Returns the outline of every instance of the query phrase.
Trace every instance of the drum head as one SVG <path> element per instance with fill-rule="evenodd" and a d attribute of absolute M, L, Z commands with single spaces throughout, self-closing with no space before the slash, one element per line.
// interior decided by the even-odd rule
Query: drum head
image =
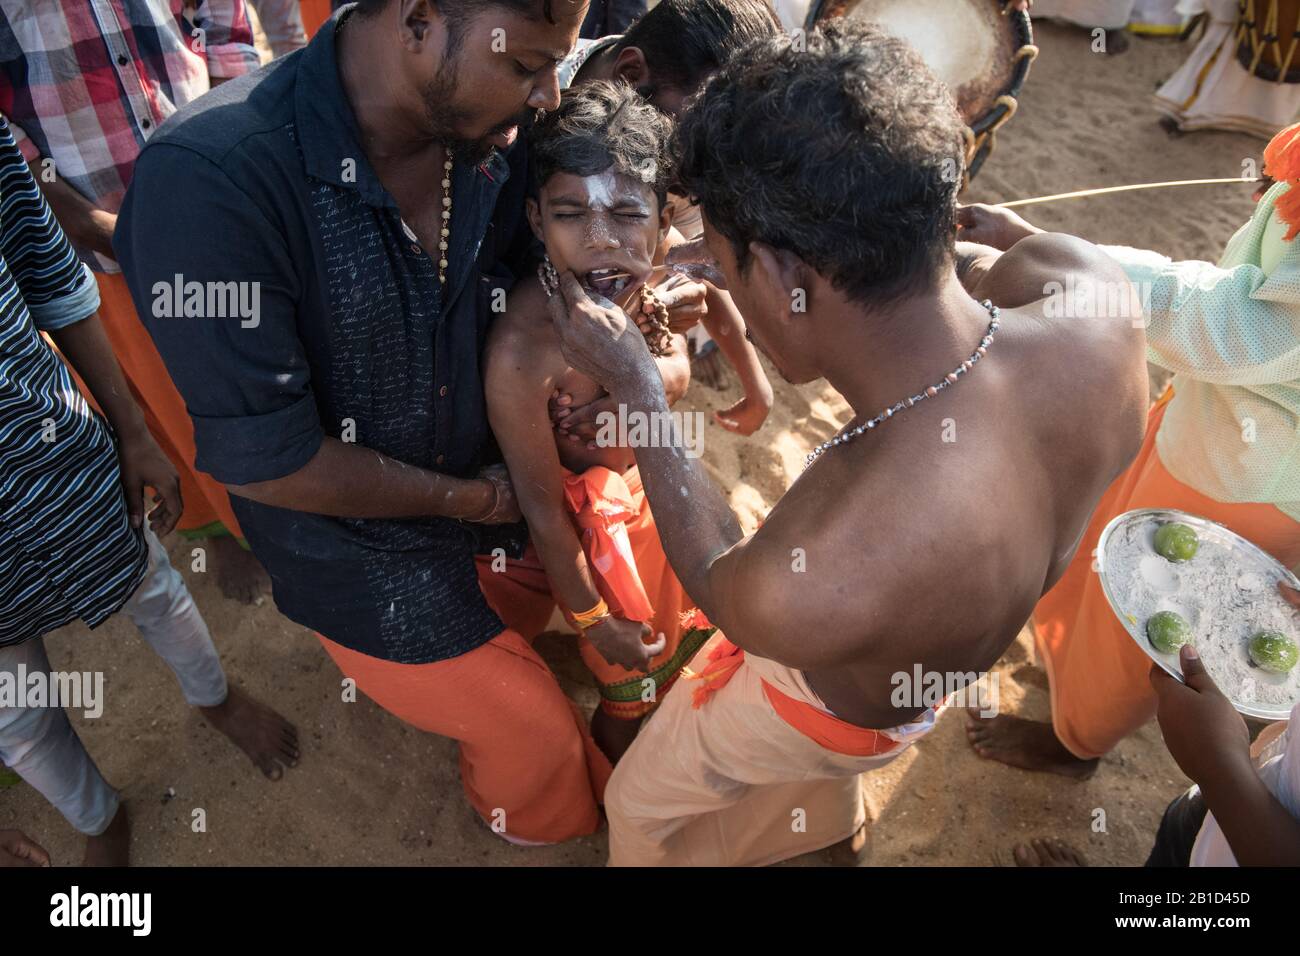
<path fill-rule="evenodd" d="M 908 41 L 948 87 L 966 124 L 979 131 L 979 120 L 989 114 L 1001 94 L 1017 94 L 1023 75 L 1016 53 L 1031 40 L 1028 17 L 1023 14 L 1002 15 L 999 0 L 822 0 L 811 5 L 809 25 L 842 15 L 874 22 L 884 31 Z"/>

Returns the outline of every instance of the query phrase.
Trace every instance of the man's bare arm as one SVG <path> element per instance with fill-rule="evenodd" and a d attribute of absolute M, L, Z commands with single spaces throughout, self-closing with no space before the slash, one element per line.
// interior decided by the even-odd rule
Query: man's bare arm
<path fill-rule="evenodd" d="M 146 510 L 145 489 L 151 486 L 155 491 L 155 507 L 148 514 L 151 526 L 158 535 L 169 533 L 181 515 L 183 506 L 177 472 L 150 434 L 142 413 L 131 394 L 98 315 L 94 314 L 78 322 L 53 330 L 49 334 L 59 351 L 85 383 L 115 432 L 120 474 L 132 527 L 139 527 L 143 522 Z"/>
<path fill-rule="evenodd" d="M 111 259 L 116 259 L 111 244 L 116 225 L 117 216 L 99 208 L 57 176 L 47 181 L 41 158 L 28 163 L 33 175 L 56 219 L 74 244 L 83 248 L 90 248 Z"/>
<path fill-rule="evenodd" d="M 1001 251 L 989 246 L 973 242 L 957 241 L 955 248 L 955 267 L 958 278 L 967 292 L 973 296 L 975 290 L 983 280 L 992 266 L 1001 255 Z"/>
<path fill-rule="evenodd" d="M 580 406 L 573 406 L 571 395 L 555 391 L 547 404 L 552 423 L 562 436 L 574 435 L 592 445 L 599 432 L 598 419 L 604 413 L 618 414 L 617 402 L 606 394 Z M 674 333 L 670 350 L 667 354 L 655 358 L 669 406 L 673 405 L 686 395 L 690 382 L 690 362 L 685 336 Z"/>
<path fill-rule="evenodd" d="M 850 627 L 865 624 L 862 606 L 871 603 L 866 585 L 859 586 L 851 600 L 836 599 L 837 576 L 795 574 L 792 559 L 796 548 L 811 549 L 813 539 L 819 539 L 818 514 L 824 514 L 823 502 L 788 491 L 760 531 L 746 537 L 722 493 L 711 481 L 699 460 L 687 457 L 679 441 L 672 447 L 636 447 L 636 460 L 666 556 L 690 597 L 737 646 L 794 667 L 809 669 L 839 662 L 843 657 L 843 643 L 835 639 Z M 663 399 L 647 389 L 643 395 L 621 394 L 630 411 L 652 415 L 668 411 Z"/>
<path fill-rule="evenodd" d="M 804 546 L 825 532 L 813 526 L 826 521 L 824 502 L 812 496 L 785 495 L 760 532 L 746 539 L 722 492 L 714 487 L 699 460 L 689 457 L 681 440 L 633 449 L 668 561 L 692 600 L 739 646 L 797 667 L 823 666 L 842 657 L 842 649 L 807 639 L 808 634 L 838 635 L 873 602 L 866 588 L 858 588 L 852 601 L 834 600 L 837 577 L 805 575 L 791 587 L 791 547 Z M 620 309 L 600 306 L 588 297 L 571 273 L 560 274 L 561 295 L 550 300 L 551 315 L 569 364 L 604 384 L 616 401 L 651 421 L 664 421 L 668 409 L 654 364 L 639 329 Z"/>
<path fill-rule="evenodd" d="M 1245 866 L 1300 866 L 1300 823 L 1268 788 L 1250 763 L 1242 762 L 1225 768 L 1221 774 L 1200 783 L 1206 803 L 1220 827 L 1239 864 Z"/>
<path fill-rule="evenodd" d="M 638 447 L 634 449 L 639 471 L 669 563 L 691 598 L 716 624 L 721 622 L 723 598 L 711 573 L 716 559 L 744 537 L 738 521 L 720 490 L 713 484 L 699 460 L 687 457 L 684 442 L 675 439 L 668 447 Z M 643 388 L 625 395 L 615 395 L 616 400 L 626 403 L 629 413 L 642 413 L 648 421 L 666 421 L 669 407 L 661 388 Z"/>
<path fill-rule="evenodd" d="M 963 284 L 974 299 L 990 299 L 993 304 L 1003 308 L 1019 308 L 1041 300 L 1053 294 L 1060 294 L 1072 284 L 1081 289 L 1085 286 L 1103 302 L 1107 302 L 1106 288 L 1126 289 L 1134 297 L 1127 311 L 1120 311 L 1122 316 L 1141 315 L 1140 305 L 1122 268 L 1100 248 L 1080 238 L 1058 233 L 1039 233 L 1022 239 L 994 259 L 987 253 L 968 259 L 967 266 L 970 281 L 963 280 Z"/>
<path fill-rule="evenodd" d="M 472 520 L 491 511 L 496 491 L 487 479 L 460 479 L 398 461 L 373 450 L 326 436 L 313 458 L 296 472 L 275 480 L 226 487 L 231 494 L 276 507 L 338 517 L 359 518 L 408 518 L 438 516 Z"/>

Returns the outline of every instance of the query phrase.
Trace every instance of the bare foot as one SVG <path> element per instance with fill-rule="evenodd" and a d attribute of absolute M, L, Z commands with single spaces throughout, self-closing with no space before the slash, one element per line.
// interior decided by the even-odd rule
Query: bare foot
<path fill-rule="evenodd" d="M 1071 846 L 1059 840 L 1034 839 L 1028 844 L 1019 844 L 1012 851 L 1017 867 L 1084 867 L 1088 865 L 1082 854 Z"/>
<path fill-rule="evenodd" d="M 642 721 L 638 719 L 627 720 L 611 716 L 598 707 L 592 718 L 591 729 L 593 739 L 612 764 L 616 764 L 622 756 L 632 744 L 640 728 Z"/>
<path fill-rule="evenodd" d="M 98 836 L 88 837 L 82 866 L 93 867 L 124 867 L 129 865 L 130 823 L 125 803 L 120 803 L 118 811 L 106 830 Z"/>
<path fill-rule="evenodd" d="M 1005 714 L 989 718 L 979 718 L 977 710 L 967 709 L 967 738 L 976 754 L 982 758 L 995 760 L 1019 768 L 1034 771 L 1050 772 L 1077 779 L 1086 779 L 1095 772 L 1099 759 L 1082 760 L 1071 753 L 1058 741 L 1050 723 L 1040 723 Z"/>
<path fill-rule="evenodd" d="M 224 596 L 244 604 L 252 604 L 263 594 L 269 590 L 269 577 L 252 553 L 241 546 L 235 538 L 228 534 L 208 539 L 216 567 L 218 585 Z"/>
<path fill-rule="evenodd" d="M 721 350 L 714 343 L 710 342 L 692 356 L 690 361 L 692 378 L 715 390 L 719 390 L 724 387 L 726 375 Z"/>
<path fill-rule="evenodd" d="M 214 707 L 199 708 L 202 714 L 248 756 L 270 780 L 280 780 L 285 768 L 296 767 L 300 755 L 296 728 L 276 712 L 252 698 L 236 686 L 230 685 L 226 702 Z"/>

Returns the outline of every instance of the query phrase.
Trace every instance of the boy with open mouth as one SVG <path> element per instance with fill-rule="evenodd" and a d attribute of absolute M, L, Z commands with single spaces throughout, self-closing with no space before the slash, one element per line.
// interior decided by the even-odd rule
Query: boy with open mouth
<path fill-rule="evenodd" d="M 683 338 L 669 333 L 666 315 L 647 286 L 672 216 L 666 205 L 668 120 L 629 87 L 601 81 L 573 91 L 531 132 L 530 159 L 536 192 L 528 201 L 528 220 L 547 253 L 537 275 L 517 284 L 489 337 L 485 377 L 490 423 L 505 456 L 534 543 L 559 603 L 581 636 L 581 655 L 600 683 L 601 704 L 592 722 L 593 738 L 615 762 L 632 742 L 639 727 L 708 635 L 707 628 L 689 627 L 681 620 L 692 605 L 666 562 L 630 448 L 569 438 L 553 431 L 547 409 L 548 397 L 558 388 L 582 404 L 605 394 L 597 383 L 568 367 L 546 307 L 558 271 L 571 270 L 590 295 L 652 317 L 646 345 L 656 354 L 666 381 L 681 383 L 690 376 Z"/>

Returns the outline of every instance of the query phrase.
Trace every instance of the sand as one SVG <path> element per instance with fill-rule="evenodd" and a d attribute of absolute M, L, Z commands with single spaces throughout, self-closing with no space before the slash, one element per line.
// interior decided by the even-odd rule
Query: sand
<path fill-rule="evenodd" d="M 251 610 L 222 598 L 211 575 L 189 573 L 189 545 L 175 538 L 170 547 L 215 635 L 230 677 L 297 721 L 305 759 L 279 783 L 266 782 L 239 753 L 185 705 L 169 673 L 124 620 L 113 620 L 93 634 L 78 624 L 47 639 L 55 668 L 105 670 L 109 705 L 102 719 L 73 721 L 109 780 L 122 789 L 133 815 L 133 860 L 140 864 L 392 864 L 599 865 L 606 858 L 604 832 L 555 848 L 523 849 L 507 845 L 487 830 L 462 798 L 454 743 L 409 728 L 368 701 L 340 702 L 340 675 L 309 633 L 280 616 L 269 602 Z M 871 823 L 869 864 L 1007 864 L 1013 843 L 1035 836 L 1062 837 L 1080 846 L 1093 863 L 1132 865 L 1143 863 L 1164 806 L 1188 784 L 1162 746 L 1158 727 L 1152 723 L 1119 745 L 1086 783 L 1033 774 L 977 759 L 966 744 L 961 713 L 947 713 L 934 733 L 887 768 L 863 778 Z M 1087 34 L 1047 23 L 1036 27 L 1042 50 L 1016 115 L 969 193 L 972 200 L 995 201 L 1119 183 L 1240 174 L 1243 160 L 1260 157 L 1263 143 L 1242 135 L 1206 133 L 1171 139 L 1158 125 L 1148 96 L 1191 49 L 1169 41 L 1135 39 L 1129 52 L 1113 58 L 1090 53 Z M 1176 257 L 1212 258 L 1252 209 L 1248 187 L 1223 186 L 1102 198 L 1035 208 L 1032 221 L 1100 241 L 1154 247 Z M 777 406 L 759 434 L 744 440 L 710 424 L 703 460 L 750 529 L 796 476 L 807 451 L 849 417 L 846 403 L 825 385 L 790 387 L 773 377 Z M 22 784 L 0 792 L 0 827 L 19 825 L 48 848 L 59 864 L 79 861 L 82 841 L 35 791 Z M 1032 640 L 1024 631 L 998 664 L 1003 709 L 1035 720 L 1049 717 L 1045 675 L 1033 661 Z M 595 693 L 570 641 L 548 636 L 538 643 L 568 691 L 590 710 Z M 719 393 L 696 383 L 686 406 L 710 412 L 736 399 L 735 387 Z M 206 810 L 207 833 L 191 832 L 192 809 Z M 829 858 L 820 853 L 798 863 L 819 865 Z"/>

